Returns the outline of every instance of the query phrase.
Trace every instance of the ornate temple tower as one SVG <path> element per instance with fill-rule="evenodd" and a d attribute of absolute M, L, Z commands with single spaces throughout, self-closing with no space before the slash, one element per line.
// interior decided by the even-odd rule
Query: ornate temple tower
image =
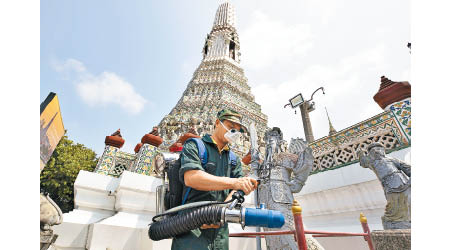
<path fill-rule="evenodd" d="M 206 37 L 202 52 L 203 58 L 182 96 L 170 113 L 163 118 L 159 125 L 160 133 L 164 140 L 161 148 L 166 149 L 176 141 L 180 136 L 193 129 L 199 135 L 213 132 L 217 112 L 224 108 L 230 108 L 242 114 L 244 124 L 248 127 L 250 123 L 254 122 L 257 130 L 260 146 L 262 146 L 264 133 L 267 128 L 267 116 L 261 112 L 261 106 L 256 103 L 248 85 L 248 81 L 240 64 L 240 42 L 235 26 L 235 14 L 233 5 L 227 2 L 219 5 L 211 32 Z M 250 145 L 247 133 L 237 145 L 233 145 L 233 151 L 242 157 L 248 152 Z"/>

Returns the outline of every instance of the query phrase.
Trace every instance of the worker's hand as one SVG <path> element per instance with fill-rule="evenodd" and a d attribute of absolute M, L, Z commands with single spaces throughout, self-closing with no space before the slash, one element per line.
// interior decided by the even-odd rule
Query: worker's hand
<path fill-rule="evenodd" d="M 240 190 L 244 191 L 245 195 L 247 195 L 257 188 L 258 184 L 257 180 L 249 177 L 243 177 L 241 178 L 232 178 L 233 181 L 232 186 L 234 190 Z"/>
<path fill-rule="evenodd" d="M 205 224 L 204 224 L 199 228 L 202 229 L 207 229 L 214 228 L 216 229 L 220 227 L 220 225 L 214 224 L 209 224 L 211 225 Z"/>

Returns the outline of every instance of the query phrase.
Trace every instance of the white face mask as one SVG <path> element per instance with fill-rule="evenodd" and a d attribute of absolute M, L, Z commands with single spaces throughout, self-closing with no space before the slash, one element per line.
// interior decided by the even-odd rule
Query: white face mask
<path fill-rule="evenodd" d="M 229 130 L 220 120 L 220 122 L 222 125 L 227 131 L 224 135 L 225 139 L 230 143 L 236 143 L 239 139 L 241 133 L 236 130 L 237 129 L 233 129 Z"/>

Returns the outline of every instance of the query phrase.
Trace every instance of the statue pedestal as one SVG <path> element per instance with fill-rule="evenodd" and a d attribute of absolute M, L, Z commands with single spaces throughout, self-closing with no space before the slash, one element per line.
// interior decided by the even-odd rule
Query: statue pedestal
<path fill-rule="evenodd" d="M 371 232 L 371 236 L 374 244 L 375 250 L 390 250 L 394 249 L 399 250 L 407 250 L 411 249 L 411 229 L 393 229 L 391 230 L 376 230 Z"/>
<path fill-rule="evenodd" d="M 55 242 L 58 236 L 59 235 L 54 234 L 52 230 L 42 231 L 41 229 L 40 236 L 40 249 L 47 250 L 50 246 L 52 244 Z"/>

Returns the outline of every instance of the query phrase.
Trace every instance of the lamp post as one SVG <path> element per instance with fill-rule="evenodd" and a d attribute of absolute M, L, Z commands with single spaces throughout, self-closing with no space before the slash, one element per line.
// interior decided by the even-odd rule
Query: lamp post
<path fill-rule="evenodd" d="M 299 107 L 301 112 L 302 119 L 305 136 L 307 142 L 310 143 L 314 141 L 314 139 L 309 113 L 315 110 L 315 104 L 316 103 L 312 102 L 314 94 L 321 89 L 324 95 L 325 94 L 324 89 L 323 87 L 320 87 L 313 92 L 310 99 L 306 101 L 303 98 L 302 94 L 300 93 L 289 100 L 289 103 L 284 106 L 285 109 L 287 106 L 291 106 L 291 108 L 296 109 L 294 108 Z"/>

